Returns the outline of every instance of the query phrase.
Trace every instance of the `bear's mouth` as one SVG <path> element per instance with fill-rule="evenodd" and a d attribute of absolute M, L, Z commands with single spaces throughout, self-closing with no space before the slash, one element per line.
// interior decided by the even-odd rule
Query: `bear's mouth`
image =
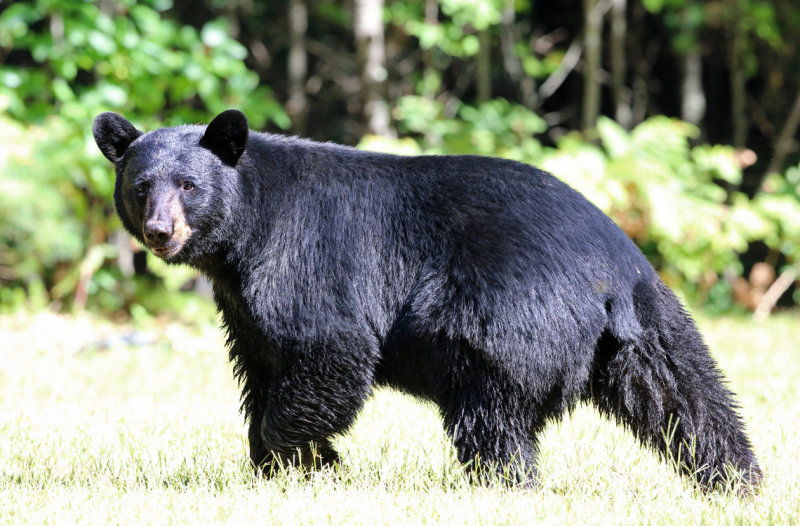
<path fill-rule="evenodd" d="M 171 241 L 160 247 L 149 247 L 153 254 L 162 259 L 168 259 L 176 255 L 182 248 L 182 244 L 174 241 Z"/>

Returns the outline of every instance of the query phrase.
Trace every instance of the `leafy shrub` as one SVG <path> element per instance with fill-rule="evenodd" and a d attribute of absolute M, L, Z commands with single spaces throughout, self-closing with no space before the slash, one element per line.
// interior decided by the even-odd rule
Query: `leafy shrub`
<path fill-rule="evenodd" d="M 540 118 L 523 107 L 498 99 L 476 107 L 460 106 L 452 119 L 445 118 L 441 103 L 420 97 L 407 97 L 399 102 L 395 116 L 403 130 L 416 140 L 416 149 L 409 148 L 406 137 L 402 142 L 366 137 L 362 147 L 443 154 L 474 153 L 510 158 L 543 167 L 577 189 L 615 220 L 640 247 L 670 285 L 679 289 L 693 302 L 710 303 L 713 308 L 727 308 L 732 304 L 730 278 L 742 275 L 744 270 L 740 258 L 752 241 L 762 240 L 792 262 L 800 262 L 800 167 L 789 171 L 787 176 L 773 175 L 766 183 L 767 192 L 759 193 L 753 200 L 739 192 L 728 192 L 741 182 L 742 173 L 732 147 L 717 145 L 691 146 L 690 141 L 698 132 L 693 125 L 660 116 L 650 118 L 628 133 L 610 119 L 600 117 L 596 128 L 597 144 L 576 132 L 562 137 L 555 148 L 545 148 L 534 137 L 545 128 Z"/>
<path fill-rule="evenodd" d="M 148 280 L 132 285 L 122 283 L 119 266 L 108 264 L 119 257 L 121 244 L 111 242 L 120 226 L 113 211 L 113 170 L 98 151 L 91 134 L 91 123 L 96 114 L 109 110 L 123 114 L 144 130 L 167 124 L 198 122 L 234 105 L 246 112 L 256 128 L 269 122 L 285 128 L 290 121 L 266 86 L 259 86 L 258 77 L 244 65 L 246 50 L 229 36 L 224 20 L 211 20 L 199 30 L 163 18 L 160 12 L 171 4 L 163 0 L 95 2 L 63 0 L 38 0 L 30 2 L 17 2 L 0 12 L 0 45 L 14 44 L 15 64 L 0 66 L 0 110 L 19 122 L 30 123 L 24 128 L 5 117 L 0 122 L 5 142 L 0 148 L 0 246 L 0 279 L 3 284 L 0 304 L 10 308 L 24 300 L 38 304 L 54 301 L 64 306 L 87 304 L 107 310 L 125 308 L 142 299 Z M 151 267 L 163 279 L 176 272 L 161 266 Z"/>

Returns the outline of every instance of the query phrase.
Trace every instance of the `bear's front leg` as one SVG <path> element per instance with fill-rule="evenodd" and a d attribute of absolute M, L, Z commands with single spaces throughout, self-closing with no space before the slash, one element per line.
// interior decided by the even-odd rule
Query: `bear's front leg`
<path fill-rule="evenodd" d="M 301 445 L 296 443 L 294 448 L 287 446 L 268 446 L 264 439 L 263 434 L 266 412 L 262 411 L 255 413 L 261 416 L 250 418 L 248 436 L 251 461 L 256 471 L 268 477 L 282 466 L 302 466 L 307 469 L 317 469 L 324 466 L 331 465 L 339 461 L 339 455 L 332 446 L 329 439 L 318 441 L 311 440 Z"/>
<path fill-rule="evenodd" d="M 279 463 L 283 465 L 301 465 L 311 469 L 336 462 L 339 458 L 330 441 L 333 436 L 347 430 L 355 419 L 370 391 L 377 354 L 373 346 L 355 343 L 351 337 L 328 338 L 320 342 L 300 344 L 296 343 L 281 349 L 281 366 L 265 392 L 265 405 L 260 414 L 253 414 L 250 422 L 251 457 L 255 453 L 257 458 L 266 455 L 258 464 L 266 475 L 270 475 Z"/>
<path fill-rule="evenodd" d="M 249 412 L 251 416 L 248 416 L 249 422 L 248 437 L 250 456 L 251 461 L 256 471 L 265 471 L 264 467 L 271 461 L 272 456 L 266 447 L 261 436 L 261 416 L 264 410 L 258 409 Z"/>

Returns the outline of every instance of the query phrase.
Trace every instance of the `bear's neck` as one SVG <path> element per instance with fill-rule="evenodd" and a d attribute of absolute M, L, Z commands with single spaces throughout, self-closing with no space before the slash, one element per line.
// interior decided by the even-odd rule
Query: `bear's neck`
<path fill-rule="evenodd" d="M 251 132 L 246 149 L 236 167 L 238 175 L 236 182 L 229 188 L 227 217 L 215 236 L 218 250 L 192 262 L 193 266 L 205 274 L 213 283 L 238 296 L 244 295 L 241 285 L 254 270 L 253 261 L 264 262 L 276 228 L 297 212 L 298 203 L 311 186 L 320 184 L 320 178 L 328 177 L 329 165 L 348 166 L 357 159 L 354 149 L 336 145 L 314 143 L 304 139 Z M 232 299 L 235 304 L 239 299 Z"/>

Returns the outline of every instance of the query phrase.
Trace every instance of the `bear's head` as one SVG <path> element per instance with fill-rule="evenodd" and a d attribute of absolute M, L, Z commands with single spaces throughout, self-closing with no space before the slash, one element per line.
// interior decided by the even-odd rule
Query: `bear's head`
<path fill-rule="evenodd" d="M 124 118 L 112 112 L 104 112 L 94 119 L 93 134 L 100 151 L 115 165 L 116 179 L 114 198 L 117 211 L 126 229 L 157 256 L 167 261 L 189 263 L 220 249 L 225 237 L 222 232 L 228 217 L 228 198 L 236 193 L 236 167 L 247 146 L 249 131 L 246 116 L 237 110 L 227 110 L 214 118 L 208 126 L 183 126 L 159 129 L 149 133 L 142 133 Z"/>

